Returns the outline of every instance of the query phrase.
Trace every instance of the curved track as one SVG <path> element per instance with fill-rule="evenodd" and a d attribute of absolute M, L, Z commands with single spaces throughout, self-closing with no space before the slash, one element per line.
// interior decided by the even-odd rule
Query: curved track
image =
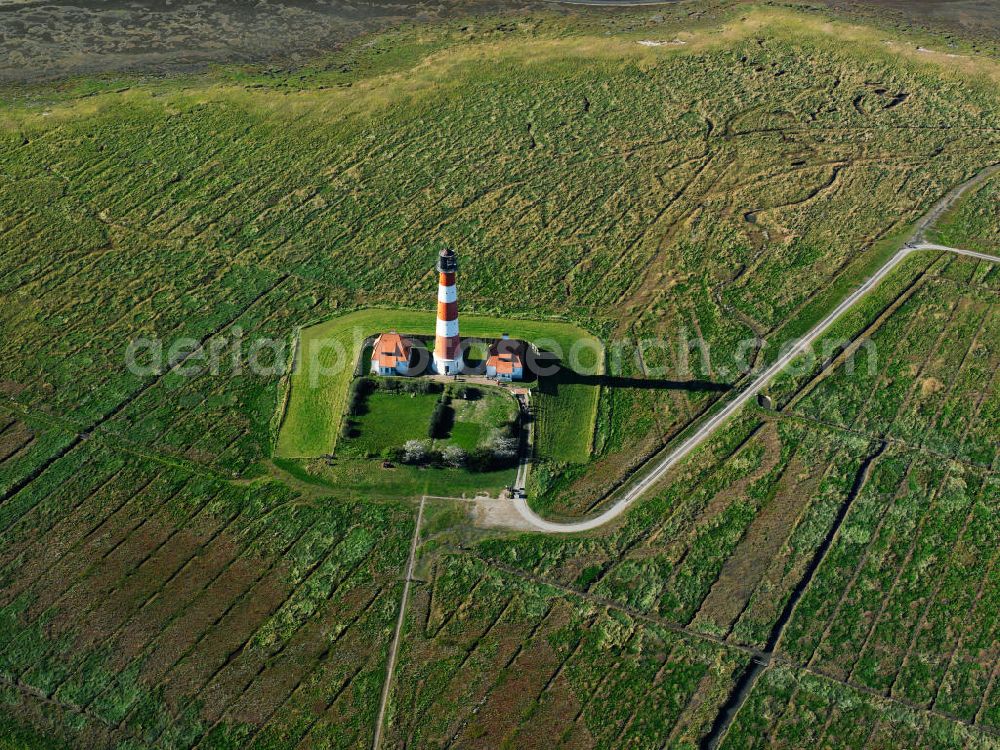
<path fill-rule="evenodd" d="M 912 253 L 920 251 L 937 251 L 948 252 L 994 263 L 1000 263 L 1000 257 L 978 252 L 923 242 L 922 237 L 930 222 L 924 221 L 919 226 L 915 239 L 907 243 L 868 279 L 838 304 L 836 308 L 817 324 L 786 353 L 768 367 L 732 400 L 702 423 L 696 430 L 656 463 L 641 479 L 628 487 L 611 507 L 597 516 L 570 522 L 556 522 L 545 519 L 533 511 L 522 496 L 513 501 L 519 513 L 534 529 L 548 533 L 574 533 L 594 530 L 616 519 L 641 497 L 671 469 L 709 438 L 751 399 L 761 392 L 774 377 L 825 333 L 836 321 L 853 307 Z M 936 206 L 928 216 L 936 218 L 942 211 Z M 964 189 L 950 197 L 953 201 Z M 960 187 L 970 187 L 974 180 Z"/>

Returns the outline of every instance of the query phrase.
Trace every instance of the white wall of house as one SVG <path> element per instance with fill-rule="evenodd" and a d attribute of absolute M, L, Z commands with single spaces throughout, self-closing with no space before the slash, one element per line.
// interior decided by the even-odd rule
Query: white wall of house
<path fill-rule="evenodd" d="M 389 367 L 380 367 L 377 361 L 372 360 L 371 365 L 370 372 L 375 375 L 386 376 L 392 376 L 399 375 L 404 376 L 410 374 L 410 368 L 408 364 L 398 364 L 395 368 Z"/>
<path fill-rule="evenodd" d="M 489 378 L 493 378 L 504 382 L 515 381 L 520 381 L 523 377 L 523 368 L 513 368 L 512 373 L 508 374 L 502 373 L 498 373 L 496 367 L 492 366 L 487 366 L 486 371 L 486 376 Z"/>

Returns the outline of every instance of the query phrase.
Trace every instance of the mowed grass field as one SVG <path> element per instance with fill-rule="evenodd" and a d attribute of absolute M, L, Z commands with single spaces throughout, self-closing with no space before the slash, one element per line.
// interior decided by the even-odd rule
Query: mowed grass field
<path fill-rule="evenodd" d="M 352 342 L 350 316 L 367 335 L 386 327 L 430 333 L 434 294 L 433 256 L 444 243 L 459 251 L 464 333 L 564 339 L 587 330 L 605 344 L 610 380 L 577 380 L 536 401 L 540 429 L 558 438 L 540 443 L 533 490 L 545 512 L 576 516 L 604 506 L 608 492 L 764 361 L 888 255 L 924 211 L 950 189 L 996 159 L 1000 128 L 997 63 L 950 37 L 904 37 L 804 8 L 703 3 L 680 3 L 613 15 L 528 13 L 410 28 L 369 38 L 301 69 L 224 68 L 180 78 L 112 76 L 0 93 L 0 673 L 0 728 L 21 746 L 183 750 L 371 748 L 416 520 L 415 503 L 448 470 L 382 469 L 379 461 L 329 459 L 352 367 L 320 375 L 312 393 L 284 370 L 296 332 Z M 853 371 L 836 353 L 788 372 L 772 388 L 776 411 L 748 408 L 611 527 L 587 536 L 495 534 L 470 527 L 464 506 L 427 502 L 381 747 L 675 747 L 996 748 L 1000 732 L 997 530 L 997 274 L 990 264 L 919 253 L 830 333 L 860 349 Z M 992 251 L 995 180 L 975 193 L 941 225 L 949 240 Z M 141 372 L 124 365 L 131 342 L 161 341 L 163 357 Z M 456 494 L 498 489 L 510 475 L 447 477 Z M 702 336 L 713 355 L 685 366 L 676 345 Z M 263 369 L 229 356 L 264 339 Z M 719 726 L 733 697 L 746 697 L 723 736 Z M 620 343 L 673 341 L 635 353 Z"/>
<path fill-rule="evenodd" d="M 362 414 L 352 417 L 352 436 L 345 438 L 341 436 L 340 455 L 380 456 L 386 449 L 401 448 L 407 441 L 418 440 L 439 451 L 453 444 L 469 453 L 477 448 L 488 436 L 491 430 L 501 428 L 517 420 L 518 408 L 512 396 L 497 389 L 477 385 L 478 394 L 474 400 L 465 400 L 448 394 L 450 415 L 445 432 L 431 440 L 429 436 L 432 414 L 442 394 L 412 394 L 375 391 L 366 397 Z"/>
<path fill-rule="evenodd" d="M 383 448 L 399 446 L 411 439 L 423 440 L 428 437 L 428 427 L 438 398 L 436 394 L 419 395 L 381 393 L 375 392 L 367 396 L 365 414 L 356 419 L 358 436 L 347 440 L 346 453 L 356 452 L 378 454 Z"/>
<path fill-rule="evenodd" d="M 334 452 L 350 384 L 365 340 L 378 332 L 393 330 L 408 334 L 433 335 L 436 309 L 428 305 L 428 311 L 362 310 L 303 329 L 300 333 L 297 365 L 291 377 L 290 392 L 276 447 L 276 455 L 285 458 L 310 458 Z M 538 395 L 541 417 L 537 437 L 540 451 L 580 463 L 588 461 L 600 390 L 598 382 L 562 385 L 557 393 Z M 547 351 L 562 352 L 568 367 L 570 352 L 580 352 L 575 361 L 597 380 L 604 369 L 603 344 L 597 338 L 576 326 L 555 321 L 529 321 L 460 314 L 460 330 L 465 337 L 498 338 L 504 333 L 533 343 Z"/>

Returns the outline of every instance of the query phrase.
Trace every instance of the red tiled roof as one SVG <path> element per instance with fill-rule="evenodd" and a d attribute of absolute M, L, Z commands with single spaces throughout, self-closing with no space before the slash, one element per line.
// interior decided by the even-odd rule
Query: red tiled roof
<path fill-rule="evenodd" d="M 382 333 L 375 341 L 371 360 L 376 362 L 380 368 L 394 368 L 399 364 L 408 364 L 410 357 L 412 346 L 410 342 L 394 332 Z"/>
<path fill-rule="evenodd" d="M 487 362 L 487 367 L 494 367 L 499 374 L 513 374 L 514 370 L 523 367 L 520 342 L 510 339 L 503 339 L 491 345 Z"/>

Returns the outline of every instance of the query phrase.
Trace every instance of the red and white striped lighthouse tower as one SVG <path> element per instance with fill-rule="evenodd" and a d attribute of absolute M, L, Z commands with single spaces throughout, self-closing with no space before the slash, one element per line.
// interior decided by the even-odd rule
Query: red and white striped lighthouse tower
<path fill-rule="evenodd" d="M 433 369 L 437 374 L 448 375 L 458 374 L 463 368 L 460 344 L 456 284 L 457 259 L 453 250 L 445 249 L 440 252 L 437 264 L 439 274 L 438 301 L 435 347 L 433 357 Z"/>

